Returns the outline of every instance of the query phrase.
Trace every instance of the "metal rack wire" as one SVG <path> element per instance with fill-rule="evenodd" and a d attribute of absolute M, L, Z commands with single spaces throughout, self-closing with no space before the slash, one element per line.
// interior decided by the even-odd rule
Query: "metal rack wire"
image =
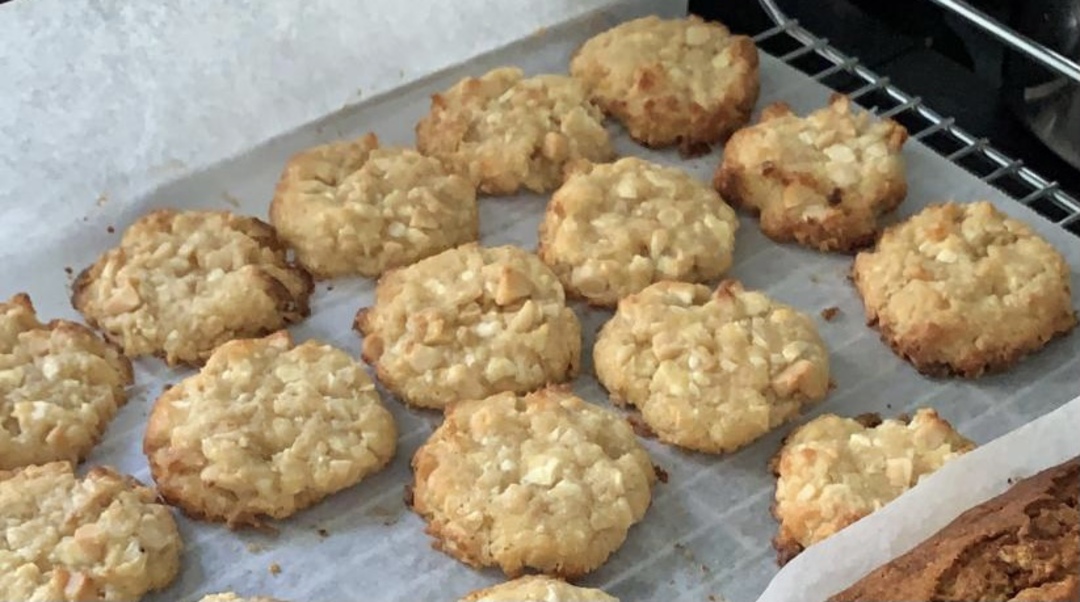
<path fill-rule="evenodd" d="M 858 58 L 847 55 L 829 44 L 827 39 L 817 37 L 783 12 L 773 0 L 758 0 L 776 25 L 754 36 L 754 41 L 762 49 L 820 82 L 847 95 L 864 106 L 874 109 L 880 116 L 892 118 L 905 126 L 913 139 L 920 140 L 947 158 L 1036 211 L 1051 221 L 1080 237 L 1080 201 L 1061 189 L 1057 182 L 1049 181 L 1027 166 L 993 147 L 986 138 L 977 138 L 958 126 L 953 118 L 945 117 L 923 104 L 921 98 L 912 96 L 892 85 L 889 80 L 860 63 Z"/>

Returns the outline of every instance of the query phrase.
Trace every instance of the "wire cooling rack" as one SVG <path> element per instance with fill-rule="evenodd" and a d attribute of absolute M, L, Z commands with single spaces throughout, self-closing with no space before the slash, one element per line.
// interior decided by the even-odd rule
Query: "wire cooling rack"
<path fill-rule="evenodd" d="M 847 55 L 829 44 L 827 39 L 816 36 L 784 13 L 773 0 L 759 0 L 776 25 L 753 37 L 758 47 L 816 80 L 848 96 L 883 117 L 889 117 L 905 126 L 913 139 L 919 140 L 947 158 L 1031 208 L 1051 221 L 1080 237 L 1080 201 L 1062 190 L 1057 183 L 1046 179 L 1017 159 L 1011 157 L 993 147 L 986 138 L 977 138 L 955 124 L 955 118 L 943 116 L 924 104 L 919 96 L 912 96 L 892 85 L 888 79 L 861 64 L 858 58 Z"/>

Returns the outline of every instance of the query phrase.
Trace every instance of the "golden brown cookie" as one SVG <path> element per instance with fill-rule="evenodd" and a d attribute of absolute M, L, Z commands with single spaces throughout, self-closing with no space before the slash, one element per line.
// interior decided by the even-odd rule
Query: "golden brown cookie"
<path fill-rule="evenodd" d="M 285 518 L 385 467 L 396 449 L 396 425 L 366 373 L 346 352 L 311 340 L 295 346 L 285 330 L 262 339 L 230 341 L 217 349 L 200 372 L 165 391 L 157 400 L 150 415 L 143 447 L 162 497 L 194 517 L 227 521 L 230 526 L 258 524 L 262 518 Z"/>
<path fill-rule="evenodd" d="M 490 587 L 475 591 L 460 599 L 459 602 L 619 602 L 618 599 L 597 589 L 580 587 L 569 584 L 564 581 L 543 575 L 532 575 L 522 577 Z"/>
<path fill-rule="evenodd" d="M 667 20 L 650 16 L 621 24 L 590 39 L 577 52 L 569 65 L 572 76 L 583 83 L 603 110 L 621 121 L 634 139 L 650 147 L 660 147 L 679 144 L 686 153 L 698 153 L 707 149 L 707 145 L 722 141 L 748 120 L 759 93 L 758 52 L 750 38 L 732 34 L 722 25 L 695 17 Z"/>
<path fill-rule="evenodd" d="M 568 293 L 579 296 L 596 305 L 613 306 L 622 298 L 660 280 L 700 282 L 719 278 L 731 265 L 738 220 L 733 210 L 711 189 L 682 170 L 634 158 L 623 158 L 613 163 L 588 166 L 570 176 L 549 202 L 539 233 L 539 256 L 559 277 Z"/>
<path fill-rule="evenodd" d="M 786 439 L 772 466 L 778 479 L 773 512 L 780 524 L 779 532 L 774 541 L 780 564 L 784 564 L 807 547 L 822 540 L 882 507 L 915 485 L 925 476 L 937 470 L 945 463 L 974 448 L 974 444 L 959 434 L 933 410 L 918 409 L 913 418 L 890 419 L 883 421 L 874 414 L 853 419 L 827 413 L 794 430 Z"/>
<path fill-rule="evenodd" d="M 559 75 L 542 75 L 526 78 L 520 69 L 505 67 L 493 70 L 478 78 L 467 77 L 446 91 L 432 96 L 431 111 L 416 126 L 417 147 L 423 153 L 439 158 L 454 172 L 470 178 L 481 192 L 496 195 L 513 193 L 523 188 L 537 192 L 552 191 L 562 183 L 565 169 L 583 160 L 598 162 L 610 160 L 614 155 L 601 111 L 591 102 L 582 86 L 571 78 Z"/>
<path fill-rule="evenodd" d="M 362 138 L 319 146 L 300 153 L 290 159 L 279 181 L 270 211 L 271 222 L 284 240 L 296 249 L 298 261 L 317 277 L 324 278 L 352 275 L 376 276 L 387 269 L 409 264 L 457 245 L 476 240 L 478 236 L 478 212 L 475 189 L 469 181 L 458 175 L 449 174 L 438 160 L 405 148 L 379 148 L 376 135 L 370 133 Z"/>
<path fill-rule="evenodd" d="M 167 507 L 156 502 L 154 492 L 134 479 L 104 467 L 96 467 L 80 480 L 67 462 L 55 462 L 11 471 L 0 471 L 0 599 L 15 601 L 137 601 L 148 591 L 161 589 L 170 584 L 178 573 L 182 545 L 175 521 Z"/>
<path fill-rule="evenodd" d="M 45 325 L 39 322 L 29 296 L 20 292 L 7 302 L 0 303 L 0 470 L 61 460 L 77 463 L 86 457 L 126 399 L 125 388 L 133 382 L 131 362 L 112 345 L 105 342 L 83 325 L 64 320 L 54 320 Z"/>
<path fill-rule="evenodd" d="M 804 406 L 825 397 L 829 387 L 829 356 L 811 317 L 755 291 L 746 291 L 738 282 L 727 280 L 714 291 L 702 285 L 662 281 L 622 300 L 613 318 L 599 332 L 593 353 L 598 380 L 607 388 L 616 403 L 637 406 L 645 423 L 665 442 L 707 453 L 722 453 L 736 450 L 798 415 Z"/>
<path fill-rule="evenodd" d="M 878 234 L 880 216 L 896 208 L 906 197 L 907 185 L 901 149 L 908 136 L 905 128 L 892 120 L 874 118 L 867 112 L 855 110 L 846 96 L 835 95 L 827 106 L 800 118 L 783 102 L 766 107 L 759 123 L 736 132 L 725 146 L 722 162 L 717 169 L 714 180 L 715 187 L 732 202 L 760 215 L 760 226 L 766 235 L 779 242 L 794 242 L 823 251 L 852 251 L 871 244 Z"/>
<path fill-rule="evenodd" d="M 851 274 L 866 308 L 868 324 L 878 327 L 883 339 L 922 373 L 941 376 L 950 374 L 971 377 L 1008 368 L 1022 357 L 1043 347 L 1050 339 L 1068 332 L 1076 325 L 1076 313 L 1072 305 L 1069 268 L 1061 254 L 1023 222 L 1005 216 L 987 201 L 963 204 L 947 203 L 928 207 L 906 221 L 886 230 L 875 249 L 858 254 Z"/>
<path fill-rule="evenodd" d="M 374 306 L 359 310 L 354 326 L 364 336 L 362 358 L 376 367 L 380 381 L 406 403 L 414 406 L 440 409 L 457 400 L 482 398 L 505 390 L 521 393 L 573 378 L 578 372 L 581 350 L 581 327 L 576 315 L 566 306 L 564 290 L 555 275 L 533 254 L 512 246 L 489 248 L 470 243 L 384 275 L 377 286 Z"/>
<path fill-rule="evenodd" d="M 287 260 L 287 250 L 271 226 L 259 220 L 222 211 L 191 211 L 157 210 L 143 216 L 126 230 L 119 246 L 108 251 L 79 275 L 74 285 L 73 305 L 110 340 L 118 343 L 128 357 L 152 354 L 163 357 L 168 364 L 202 364 L 218 344 L 237 338 L 260 336 L 273 332 L 308 315 L 308 302 L 313 286 L 309 273 Z"/>
<path fill-rule="evenodd" d="M 497 566 L 513 578 L 528 569 L 569 578 L 597 569 L 624 541 L 631 526 L 642 519 L 651 501 L 651 489 L 656 476 L 648 454 L 636 438 L 629 424 L 614 412 L 585 402 L 563 388 L 549 388 L 522 396 L 504 392 L 486 399 L 460 402 L 448 408 L 445 420 L 414 456 L 413 509 L 428 522 L 427 532 L 436 538 L 436 547 L 473 567 Z"/>

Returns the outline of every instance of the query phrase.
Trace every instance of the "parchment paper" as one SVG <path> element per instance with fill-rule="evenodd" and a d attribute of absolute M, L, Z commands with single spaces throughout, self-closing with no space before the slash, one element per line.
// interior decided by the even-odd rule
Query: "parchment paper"
<path fill-rule="evenodd" d="M 28 290 L 43 318 L 78 318 L 68 303 L 68 267 L 77 272 L 118 241 L 122 229 L 151 207 L 222 208 L 265 217 L 279 170 L 291 153 L 320 142 L 375 131 L 386 144 L 412 144 L 414 123 L 428 110 L 428 96 L 460 79 L 506 63 L 520 65 L 529 73 L 564 72 L 571 52 L 587 37 L 633 15 L 657 11 L 669 14 L 685 10 L 685 4 L 643 1 L 627 2 L 549 27 L 510 46 L 345 109 L 245 151 L 239 157 L 198 170 L 177 166 L 179 178 L 142 196 L 111 195 L 102 203 L 84 197 L 57 213 L 54 197 L 42 197 L 50 212 L 9 190 L 32 190 L 38 169 L 63 150 L 37 139 L 19 160 L 33 169 L 10 170 L 0 242 L 0 296 Z M 178 517 L 186 544 L 182 573 L 170 589 L 146 598 L 154 602 L 196 600 L 204 593 L 226 590 L 274 596 L 294 602 L 452 600 L 473 589 L 503 580 L 495 571 L 475 571 L 432 549 L 421 520 L 403 507 L 402 489 L 410 480 L 408 460 L 438 422 L 438 415 L 411 411 L 389 398 L 401 434 L 397 458 L 386 471 L 277 525 L 277 534 L 227 529 Z M 1075 335 L 1056 341 L 1006 374 L 971 381 L 926 379 L 891 353 L 864 324 L 859 301 L 847 280 L 850 258 L 779 245 L 763 238 L 754 220 L 743 217 L 731 275 L 813 315 L 830 306 L 841 310 L 835 321 L 818 323 L 831 352 L 836 390 L 802 420 L 824 412 L 896 414 L 931 405 L 976 441 L 986 442 L 1062 405 L 1077 394 L 1080 338 Z M 737 602 L 756 600 L 776 571 L 770 540 L 777 528 L 769 513 L 774 482 L 765 465 L 789 427 L 780 428 L 739 452 L 720 457 L 682 452 L 648 440 L 655 462 L 670 473 L 669 483 L 657 487 L 651 509 L 611 560 L 581 583 L 602 587 L 625 601 L 726 599 Z M 914 142 L 907 146 L 910 192 L 897 217 L 905 217 L 934 200 L 992 198 L 1005 210 L 1030 222 L 1068 256 L 1077 289 L 1080 248 L 1073 237 Z M 163 386 L 187 375 L 155 360 L 140 360 L 131 397 L 86 465 L 110 463 L 148 482 L 148 470 L 140 449 L 147 411 Z M 315 336 L 358 354 L 360 340 L 349 328 L 356 309 L 371 303 L 373 282 L 364 278 L 320 283 L 313 299 L 313 317 L 291 329 L 297 341 Z M 490 245 L 512 243 L 532 249 L 545 198 L 526 194 L 510 198 L 491 198 L 481 201 L 482 242 Z M 829 91 L 773 59 L 762 57 L 762 106 L 781 98 L 801 112 L 824 104 Z M 609 406 L 606 395 L 592 377 L 591 349 L 595 331 L 611 313 L 577 306 L 586 330 L 583 374 L 574 387 L 587 400 Z M 706 181 L 719 160 L 719 149 L 707 156 L 682 161 L 674 152 L 650 152 L 634 144 L 613 124 L 619 152 L 681 166 Z M 152 125 L 178 140 L 213 141 L 217 133 L 195 129 L 185 139 L 184 124 L 156 115 Z M 73 219 L 79 223 L 45 246 L 24 235 L 29 224 L 62 224 Z M 209 111 L 225 102 L 218 87 L 208 86 L 207 98 L 192 89 L 189 98 Z M 81 164 L 71 179 L 48 189 L 55 192 L 86 185 L 89 169 Z M 146 182 L 155 166 L 135 158 L 130 179 Z M 286 80 L 316 66 L 284 64 L 279 77 Z M 225 68 L 204 74 L 213 83 L 235 73 Z M 316 92 L 315 113 L 327 115 L 329 106 Z M 338 43 L 312 35 L 303 45 Z M 222 60 L 234 67 L 245 58 L 224 54 Z"/>

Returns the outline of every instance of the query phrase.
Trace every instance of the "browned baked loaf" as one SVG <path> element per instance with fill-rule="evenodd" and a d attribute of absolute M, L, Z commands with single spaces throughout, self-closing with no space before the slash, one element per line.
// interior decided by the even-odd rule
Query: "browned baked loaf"
<path fill-rule="evenodd" d="M 905 554 L 873 571 L 851 587 L 830 598 L 829 602 L 883 601 L 887 600 L 922 601 L 1010 601 L 1076 602 L 1080 597 L 1080 545 L 1078 503 L 1080 484 L 1080 456 L 1017 483 L 1003 494 L 965 512 L 940 531 Z"/>

